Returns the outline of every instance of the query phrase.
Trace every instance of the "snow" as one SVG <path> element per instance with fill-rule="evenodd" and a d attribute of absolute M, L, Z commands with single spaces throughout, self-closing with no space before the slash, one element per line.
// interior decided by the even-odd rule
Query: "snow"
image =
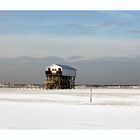
<path fill-rule="evenodd" d="M 54 90 L 32 89 L 0 89 L 0 129 L 103 129 L 101 128 L 108 129 L 140 129 L 140 89 L 93 89 L 93 103 L 88 102 L 90 101 L 90 89 L 83 89 L 61 90 Z"/>

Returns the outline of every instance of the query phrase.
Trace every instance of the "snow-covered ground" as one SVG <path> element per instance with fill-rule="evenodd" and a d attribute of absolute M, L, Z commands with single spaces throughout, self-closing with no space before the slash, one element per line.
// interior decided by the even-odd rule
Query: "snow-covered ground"
<path fill-rule="evenodd" d="M 140 128 L 140 89 L 93 89 L 93 103 L 88 102 L 90 101 L 90 89 L 56 90 L 29 89 L 0 89 L 0 129 L 96 129 L 100 128 L 115 129 L 122 129 L 126 128 L 131 129 L 135 129 Z"/>

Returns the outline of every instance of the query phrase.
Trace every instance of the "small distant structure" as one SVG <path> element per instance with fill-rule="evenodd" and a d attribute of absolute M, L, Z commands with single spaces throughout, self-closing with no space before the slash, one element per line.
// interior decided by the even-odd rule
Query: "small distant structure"
<path fill-rule="evenodd" d="M 75 88 L 75 81 L 76 73 L 76 69 L 66 65 L 57 64 L 53 64 L 51 65 L 46 67 L 46 71 L 45 72 L 47 80 L 44 83 L 45 88 L 48 89 L 70 89 Z"/>

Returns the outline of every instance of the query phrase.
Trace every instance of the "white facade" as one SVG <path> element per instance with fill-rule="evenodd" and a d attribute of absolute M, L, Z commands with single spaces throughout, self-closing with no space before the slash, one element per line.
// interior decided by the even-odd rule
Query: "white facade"
<path fill-rule="evenodd" d="M 62 76 L 74 76 L 75 78 L 76 74 L 76 69 L 73 68 L 69 66 L 56 64 L 52 64 L 52 65 L 46 67 L 46 71 L 48 71 L 48 68 L 50 68 L 51 73 L 55 74 L 58 70 L 59 71 L 60 68 L 62 72 Z"/>

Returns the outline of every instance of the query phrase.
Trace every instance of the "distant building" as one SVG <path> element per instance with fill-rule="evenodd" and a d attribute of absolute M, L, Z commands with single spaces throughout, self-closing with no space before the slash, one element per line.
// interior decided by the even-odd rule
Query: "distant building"
<path fill-rule="evenodd" d="M 48 89 L 70 89 L 75 88 L 75 81 L 76 73 L 76 69 L 69 66 L 57 64 L 53 64 L 51 65 L 46 67 L 46 71 L 45 72 L 47 80 L 44 83 L 45 87 Z"/>

